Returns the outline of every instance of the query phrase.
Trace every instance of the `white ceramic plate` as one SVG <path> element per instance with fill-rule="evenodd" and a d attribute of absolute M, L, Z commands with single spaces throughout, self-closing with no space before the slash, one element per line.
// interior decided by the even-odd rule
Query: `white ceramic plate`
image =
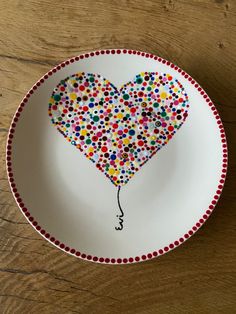
<path fill-rule="evenodd" d="M 45 238 L 59 248 L 75 256 L 88 260 L 104 263 L 131 263 L 153 258 L 163 254 L 178 246 L 196 232 L 212 212 L 221 193 L 225 179 L 227 163 L 227 149 L 224 129 L 217 111 L 209 98 L 196 81 L 175 65 L 157 56 L 130 50 L 108 50 L 93 52 L 73 58 L 59 65 L 49 72 L 35 84 L 22 101 L 13 119 L 7 145 L 7 167 L 10 184 L 17 203 L 28 220 Z M 118 88 L 132 79 L 141 72 L 156 72 L 167 73 L 176 78 L 183 86 L 189 98 L 189 111 L 187 120 L 170 141 L 145 164 L 120 191 L 120 203 L 124 212 L 123 229 L 118 231 L 114 228 L 121 222 L 116 215 L 121 215 L 117 201 L 117 189 L 105 175 L 101 172 L 77 149 L 62 137 L 50 121 L 48 113 L 48 103 L 53 90 L 60 81 L 77 72 L 96 73 L 106 78 Z"/>

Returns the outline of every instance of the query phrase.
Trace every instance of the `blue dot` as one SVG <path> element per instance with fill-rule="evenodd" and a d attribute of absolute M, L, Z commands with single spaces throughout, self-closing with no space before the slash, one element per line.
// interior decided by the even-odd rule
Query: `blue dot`
<path fill-rule="evenodd" d="M 76 133 L 77 138 L 79 136 L 81 135 L 78 133 Z"/>
<path fill-rule="evenodd" d="M 155 89 L 156 94 L 159 90 L 160 89 Z"/>
<path fill-rule="evenodd" d="M 129 133 L 132 137 L 135 133 L 135 131 L 131 129 L 129 132 Z"/>
<path fill-rule="evenodd" d="M 76 131 L 80 131 L 80 126 L 76 126 L 75 129 Z"/>
<path fill-rule="evenodd" d="M 117 109 L 114 110 L 116 113 L 120 111 Z"/>
<path fill-rule="evenodd" d="M 116 155 L 112 154 L 114 155 L 111 155 L 110 159 L 111 157 L 111 160 L 115 160 L 116 159 Z"/>
<path fill-rule="evenodd" d="M 89 103 L 89 107 L 92 108 L 94 107 L 94 103 Z"/>

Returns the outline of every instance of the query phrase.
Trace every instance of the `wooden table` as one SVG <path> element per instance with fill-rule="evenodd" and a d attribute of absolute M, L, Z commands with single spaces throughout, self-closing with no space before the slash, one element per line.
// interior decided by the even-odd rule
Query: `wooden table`
<path fill-rule="evenodd" d="M 54 1 L 46 0 L 1 0 L 0 7 L 0 143 L 1 147 L 0 180 L 0 313 L 8 314 L 23 313 L 87 313 L 91 314 L 134 313 L 180 313 L 232 313 L 236 311 L 235 266 L 236 261 L 235 236 L 236 201 L 235 194 L 235 167 L 236 123 L 235 119 L 236 89 L 235 83 L 236 47 L 236 1 L 212 0 L 171 0 L 167 1 L 143 0 L 69 0 Z M 157 54 L 175 63 L 184 69 L 200 83 L 211 97 L 220 113 L 227 133 L 230 155 L 228 176 L 222 196 L 212 216 L 196 235 L 177 249 L 159 258 L 139 264 L 120 266 L 101 265 L 80 260 L 61 252 L 38 235 L 26 221 L 18 209 L 9 188 L 5 168 L 5 146 L 8 128 L 13 115 L 19 103 L 31 85 L 53 66 L 65 59 L 86 51 L 111 47 L 118 48 L 130 48 Z"/>

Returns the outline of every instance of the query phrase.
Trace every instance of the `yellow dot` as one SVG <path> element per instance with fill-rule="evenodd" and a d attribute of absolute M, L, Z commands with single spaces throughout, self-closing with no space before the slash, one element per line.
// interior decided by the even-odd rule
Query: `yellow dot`
<path fill-rule="evenodd" d="M 163 92 L 160 94 L 160 96 L 163 100 L 164 99 L 167 97 L 167 93 Z"/>
<path fill-rule="evenodd" d="M 110 168 L 108 172 L 110 175 L 114 175 L 115 171 L 115 169 L 114 168 Z"/>
<path fill-rule="evenodd" d="M 124 144 L 127 145 L 130 143 L 129 139 L 125 138 L 123 141 Z"/>
<path fill-rule="evenodd" d="M 94 150 L 94 148 L 93 147 L 89 147 L 88 151 L 91 152 L 95 151 Z"/>
<path fill-rule="evenodd" d="M 123 114 L 122 113 L 118 113 L 117 116 L 118 119 L 122 119 L 123 118 Z"/>
<path fill-rule="evenodd" d="M 75 100 L 77 97 L 76 93 L 71 93 L 70 95 L 70 99 Z"/>
<path fill-rule="evenodd" d="M 156 136 L 151 136 L 151 140 L 156 140 Z"/>
<path fill-rule="evenodd" d="M 175 91 L 173 92 L 177 92 L 178 90 L 179 89 L 175 87 L 173 90 Z"/>
<path fill-rule="evenodd" d="M 84 136 L 87 134 L 87 130 L 83 129 L 84 130 L 81 130 L 80 134 Z"/>

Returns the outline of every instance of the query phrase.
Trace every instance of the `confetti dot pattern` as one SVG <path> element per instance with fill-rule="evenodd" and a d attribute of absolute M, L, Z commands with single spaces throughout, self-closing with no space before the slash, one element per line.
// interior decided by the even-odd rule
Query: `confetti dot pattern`
<path fill-rule="evenodd" d="M 171 139 L 184 122 L 188 114 L 189 103 L 187 94 L 180 82 L 169 74 L 154 72 L 144 72 L 135 76 L 133 80 L 122 86 L 119 90 L 110 82 L 98 74 L 86 73 L 81 72 L 70 76 L 60 82 L 53 91 L 49 103 L 49 115 L 52 122 L 68 141 L 75 146 L 103 172 L 116 186 L 124 186 L 138 170 L 160 149 Z"/>

